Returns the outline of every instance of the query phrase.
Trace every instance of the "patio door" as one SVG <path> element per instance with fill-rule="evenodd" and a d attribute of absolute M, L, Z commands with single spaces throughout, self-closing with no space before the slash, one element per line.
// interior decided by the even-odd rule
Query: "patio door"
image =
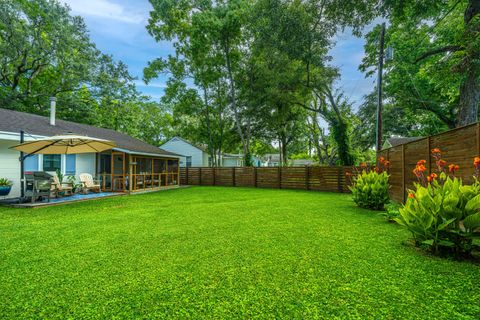
<path fill-rule="evenodd" d="M 119 152 L 112 152 L 111 164 L 112 182 L 112 191 L 120 191 L 122 192 L 128 189 L 127 183 L 126 160 L 125 153 Z"/>

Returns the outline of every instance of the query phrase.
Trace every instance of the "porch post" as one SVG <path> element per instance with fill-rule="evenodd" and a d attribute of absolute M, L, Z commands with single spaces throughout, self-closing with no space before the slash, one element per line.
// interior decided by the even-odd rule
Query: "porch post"
<path fill-rule="evenodd" d="M 128 174 L 128 192 L 130 193 L 132 192 L 133 184 L 133 179 L 132 173 L 133 169 L 132 158 L 131 154 L 128 154 L 129 159 Z"/>

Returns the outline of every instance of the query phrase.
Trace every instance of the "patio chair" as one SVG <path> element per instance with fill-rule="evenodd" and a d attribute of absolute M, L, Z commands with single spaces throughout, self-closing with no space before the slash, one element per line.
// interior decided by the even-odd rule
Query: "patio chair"
<path fill-rule="evenodd" d="M 69 196 L 73 194 L 72 189 L 73 191 L 73 184 L 69 182 L 60 182 L 58 176 L 54 175 L 52 180 L 51 190 L 55 197 L 57 197 L 61 194 L 66 195 L 64 196 Z"/>
<path fill-rule="evenodd" d="M 89 191 L 100 192 L 100 182 L 93 179 L 92 175 L 87 173 L 83 173 L 79 175 L 80 181 L 82 185 L 84 193 L 86 193 Z"/>

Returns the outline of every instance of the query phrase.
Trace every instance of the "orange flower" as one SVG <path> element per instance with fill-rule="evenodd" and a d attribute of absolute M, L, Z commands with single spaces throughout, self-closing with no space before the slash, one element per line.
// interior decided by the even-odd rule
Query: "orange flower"
<path fill-rule="evenodd" d="M 426 160 L 420 160 L 417 162 L 417 166 L 421 166 L 426 164 Z"/>
<path fill-rule="evenodd" d="M 444 160 L 441 159 L 437 161 L 437 163 L 438 167 L 443 168 L 446 164 L 447 162 Z"/>
<path fill-rule="evenodd" d="M 438 177 L 437 174 L 433 173 L 429 176 L 428 177 L 428 182 L 432 183 L 430 182 L 432 182 Z"/>
<path fill-rule="evenodd" d="M 379 162 L 382 163 L 386 160 L 385 159 L 383 156 L 379 158 Z"/>
<path fill-rule="evenodd" d="M 348 177 L 352 175 L 350 172 L 347 172 L 344 174 Z"/>
<path fill-rule="evenodd" d="M 441 153 L 441 150 L 439 148 L 435 148 L 431 150 L 431 152 L 436 154 L 439 153 L 437 154 Z"/>
<path fill-rule="evenodd" d="M 414 199 L 415 198 L 415 194 L 414 193 L 410 193 L 409 192 L 408 197 Z"/>
<path fill-rule="evenodd" d="M 459 170 L 460 167 L 458 165 L 450 164 L 448 167 L 450 172 L 453 173 L 455 173 L 455 171 Z"/>
<path fill-rule="evenodd" d="M 418 171 L 423 172 L 427 170 L 427 169 L 423 164 L 421 165 L 417 165 L 417 167 Z"/>
<path fill-rule="evenodd" d="M 476 157 L 475 156 L 474 161 L 473 163 L 475 167 L 479 168 L 480 166 L 480 157 Z"/>
<path fill-rule="evenodd" d="M 361 168 L 366 168 L 367 166 L 368 165 L 364 162 L 363 161 L 360 165 Z"/>
<path fill-rule="evenodd" d="M 385 167 L 389 167 L 390 163 L 390 161 L 386 160 L 388 161 L 384 161 L 384 163 L 383 163 Z"/>

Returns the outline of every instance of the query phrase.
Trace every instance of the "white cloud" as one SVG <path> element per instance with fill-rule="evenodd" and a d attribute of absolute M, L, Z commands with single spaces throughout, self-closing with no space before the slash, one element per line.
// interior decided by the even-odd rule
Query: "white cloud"
<path fill-rule="evenodd" d="M 139 12 L 134 12 L 126 8 L 120 4 L 114 2 L 110 0 L 63 0 L 63 2 L 69 5 L 73 13 L 79 15 L 90 16 L 120 21 L 128 23 L 144 23 L 147 17 Z"/>

